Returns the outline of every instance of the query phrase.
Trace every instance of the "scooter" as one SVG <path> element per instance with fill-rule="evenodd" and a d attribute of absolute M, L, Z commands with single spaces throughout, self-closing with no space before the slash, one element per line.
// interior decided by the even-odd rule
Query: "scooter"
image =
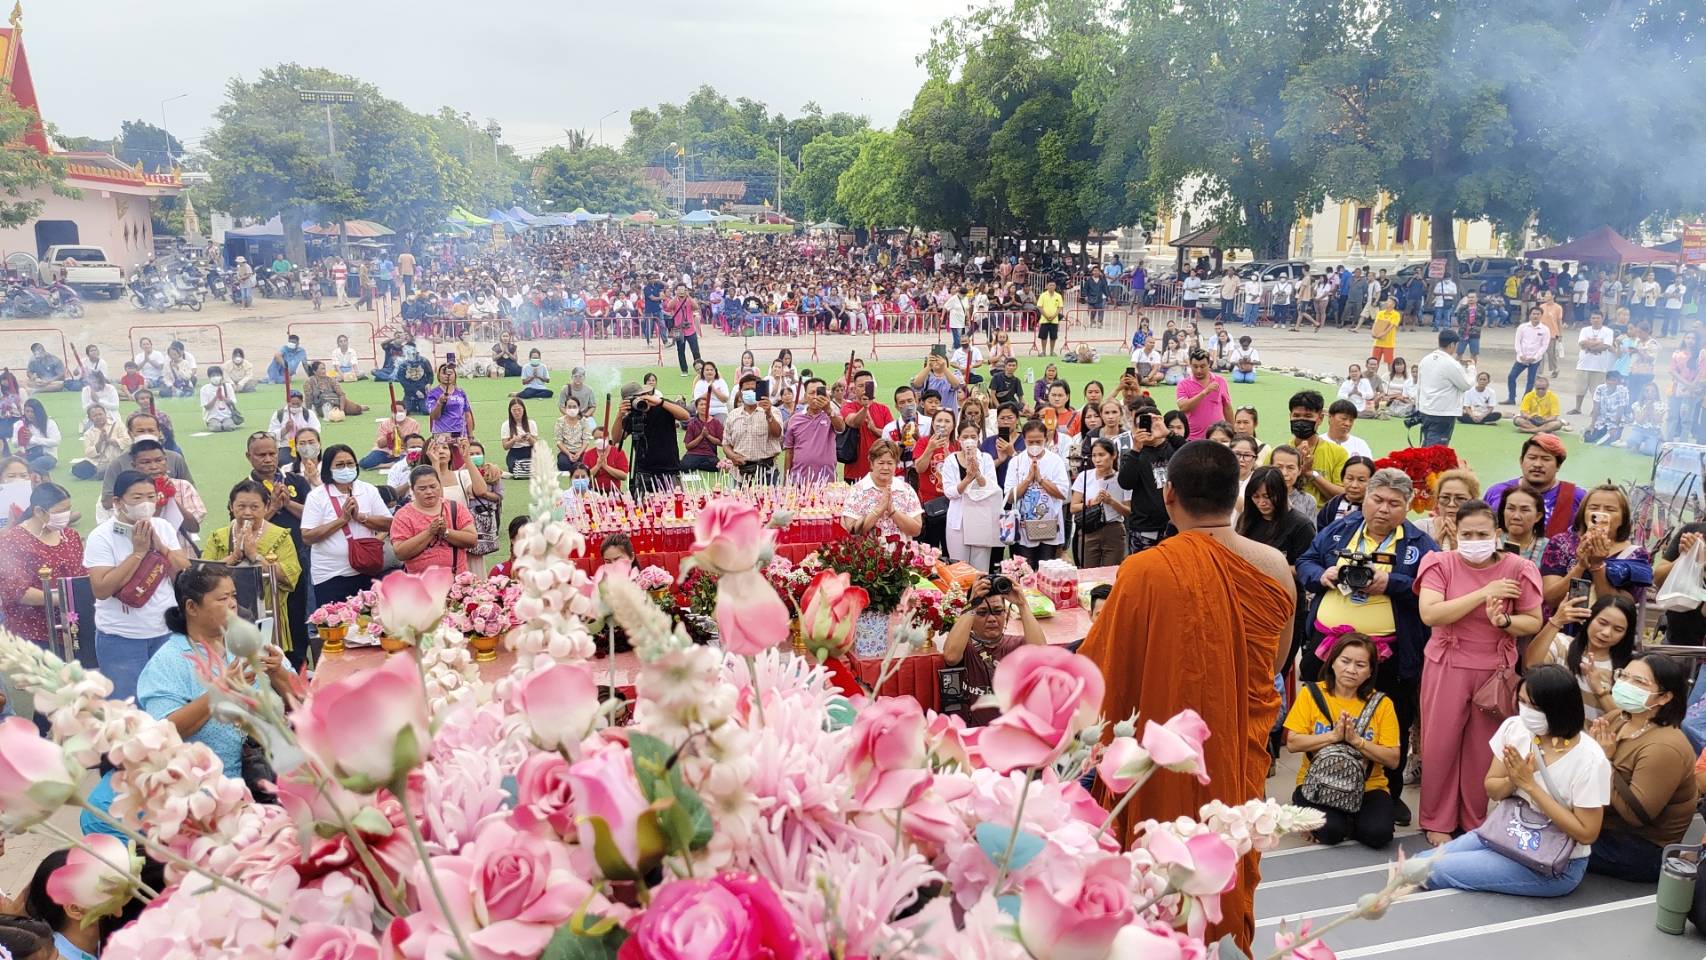
<path fill-rule="evenodd" d="M 192 285 L 176 279 L 166 280 L 162 286 L 168 307 L 177 307 L 184 306 L 198 313 L 203 307 L 203 296 L 198 286 Z"/>
<path fill-rule="evenodd" d="M 218 300 L 227 300 L 230 292 L 224 275 L 215 268 L 210 267 L 206 276 L 206 288 L 208 296 Z"/>
<path fill-rule="evenodd" d="M 57 281 L 46 290 L 52 304 L 53 317 L 83 318 L 86 312 L 80 297 L 74 289 L 61 281 Z"/>
<path fill-rule="evenodd" d="M 0 312 L 9 317 L 34 318 L 47 317 L 53 314 L 53 303 L 46 291 L 41 288 L 19 281 L 12 281 L 7 284 L 4 294 L 4 301 L 0 305 Z"/>
<path fill-rule="evenodd" d="M 133 272 L 129 278 L 127 284 L 130 294 L 130 300 L 135 308 L 146 311 L 163 312 L 172 306 L 161 285 L 157 281 L 145 280 L 140 272 Z"/>

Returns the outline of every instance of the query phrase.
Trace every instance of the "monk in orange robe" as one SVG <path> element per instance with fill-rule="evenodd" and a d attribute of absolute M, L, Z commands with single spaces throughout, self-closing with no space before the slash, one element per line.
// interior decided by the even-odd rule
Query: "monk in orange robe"
<path fill-rule="evenodd" d="M 1207 439 L 1186 444 L 1169 460 L 1163 499 L 1178 534 L 1126 560 L 1080 652 L 1100 665 L 1106 684 L 1104 716 L 1114 723 L 1136 712 L 1140 720 L 1161 723 L 1187 708 L 1196 710 L 1212 732 L 1204 746 L 1208 785 L 1191 776 L 1161 770 L 1138 790 L 1115 824 L 1123 846 L 1129 847 L 1139 822 L 1197 816 L 1202 805 L 1215 798 L 1232 806 L 1263 795 L 1270 758 L 1265 745 L 1280 703 L 1273 683 L 1282 651 L 1288 651 L 1295 605 L 1295 581 L 1282 553 L 1234 533 L 1230 519 L 1237 496 L 1238 463 L 1229 449 Z M 1209 930 L 1208 943 L 1229 932 L 1248 954 L 1254 932 L 1253 897 L 1259 879 L 1258 856 L 1253 852 L 1241 861 L 1237 888 L 1222 897 L 1223 921 Z M 1118 799 L 1097 783 L 1097 799 L 1110 808 Z"/>

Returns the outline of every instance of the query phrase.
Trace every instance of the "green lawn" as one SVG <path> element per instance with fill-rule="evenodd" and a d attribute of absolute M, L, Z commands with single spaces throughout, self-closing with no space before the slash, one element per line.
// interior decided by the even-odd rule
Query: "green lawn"
<path fill-rule="evenodd" d="M 280 387 L 239 398 L 248 421 L 239 433 L 199 435 L 199 404 L 192 398 L 163 399 L 158 404 L 173 419 L 178 439 L 211 512 L 205 527 L 211 529 L 226 523 L 226 493 L 247 472 L 242 441 L 249 430 L 262 429 L 282 398 Z M 1505 424 L 1481 427 L 1460 425 L 1454 435 L 1455 447 L 1487 483 L 1514 476 L 1521 436 Z M 1563 476 L 1579 484 L 1646 479 L 1651 461 L 1624 450 L 1585 446 L 1577 435 L 1564 435 L 1572 451 Z M 1286 399 L 1298 389 L 1318 389 L 1330 398 L 1333 386 L 1264 373 L 1256 384 L 1231 386 L 1235 405 L 1255 405 L 1261 414 L 1261 436 L 1270 443 L 1285 439 Z M 325 427 L 326 444 L 348 443 L 359 455 L 372 447 L 376 416 L 383 415 L 388 395 L 385 384 L 362 382 L 345 386 L 352 397 L 375 408 L 368 414 Z M 489 445 L 488 455 L 501 464 L 503 454 L 496 441 L 508 394 L 519 386 L 516 380 L 463 381 L 474 405 L 478 436 Z M 595 391 L 615 393 L 620 384 L 655 368 L 666 395 L 686 394 L 689 382 L 673 366 L 625 368 L 617 372 L 593 367 L 591 378 Z M 81 419 L 75 394 L 60 393 L 43 397 L 48 412 L 68 435 L 62 450 L 66 461 L 80 453 L 80 443 L 70 435 Z M 1093 378 L 1113 385 L 1127 362 L 1116 356 L 1091 365 L 1060 364 L 1059 370 L 1080 398 L 1082 385 Z M 1401 421 L 1362 421 L 1356 430 L 1379 455 L 1407 444 Z M 917 360 L 878 360 L 869 364 L 883 398 L 919 369 Z M 83 530 L 91 526 L 98 482 L 76 481 L 65 467 L 55 471 L 57 481 L 66 484 L 83 515 Z M 525 482 L 507 482 L 505 516 L 524 510 L 527 498 Z M 529 406 L 543 433 L 556 418 L 554 401 L 535 400 Z M 1020 376 L 1029 368 L 1040 377 L 1045 363 L 1035 357 L 1020 360 Z M 1172 387 L 1156 389 L 1157 402 L 1164 410 L 1172 407 Z M 839 371 L 835 361 L 805 365 L 819 375 Z M 732 365 L 724 364 L 724 376 L 731 379 Z"/>

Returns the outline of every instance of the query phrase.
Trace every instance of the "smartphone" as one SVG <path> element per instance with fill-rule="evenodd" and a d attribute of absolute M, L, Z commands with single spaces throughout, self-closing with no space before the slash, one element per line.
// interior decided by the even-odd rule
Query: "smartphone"
<path fill-rule="evenodd" d="M 264 617 L 257 620 L 255 624 L 265 642 L 271 643 L 274 635 L 274 617 Z"/>
<path fill-rule="evenodd" d="M 864 381 L 864 396 L 867 401 L 874 401 L 875 395 L 875 382 L 871 380 Z"/>
<path fill-rule="evenodd" d="M 1502 545 L 1502 550 L 1507 553 L 1514 554 L 1521 554 L 1521 549 L 1519 545 L 1513 542 L 1507 542 Z"/>
<path fill-rule="evenodd" d="M 453 365 L 457 363 L 457 354 L 453 351 L 447 352 L 447 362 Z"/>
<path fill-rule="evenodd" d="M 767 399 L 769 395 L 769 380 L 760 378 L 755 383 L 755 398 L 759 400 Z"/>
<path fill-rule="evenodd" d="M 1569 583 L 1567 599 L 1581 598 L 1585 600 L 1591 597 L 1593 588 L 1593 581 L 1583 578 L 1572 578 Z"/>
<path fill-rule="evenodd" d="M 1012 427 L 1002 426 L 998 428 L 998 435 L 1001 440 L 1005 442 L 1011 442 L 1012 438 Z"/>
<path fill-rule="evenodd" d="M 1140 428 L 1147 432 L 1152 433 L 1156 432 L 1155 415 L 1147 413 L 1139 417 L 1139 424 Z"/>
<path fill-rule="evenodd" d="M 1124 377 L 1136 377 L 1137 373 L 1135 366 L 1128 366 L 1124 372 Z"/>
<path fill-rule="evenodd" d="M 133 533 L 134 529 L 133 525 L 129 524 L 115 518 L 113 526 L 114 533 L 118 536 L 124 538 L 129 538 Z"/>

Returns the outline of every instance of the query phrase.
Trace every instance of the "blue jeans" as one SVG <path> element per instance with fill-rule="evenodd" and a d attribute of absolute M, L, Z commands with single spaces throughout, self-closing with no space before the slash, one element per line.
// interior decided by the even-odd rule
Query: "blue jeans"
<path fill-rule="evenodd" d="M 1456 422 L 1456 417 L 1422 414 L 1421 437 L 1421 446 L 1449 446 Z"/>
<path fill-rule="evenodd" d="M 1532 897 L 1558 897 L 1567 895 L 1576 889 L 1586 873 L 1589 858 L 1581 857 L 1571 860 L 1563 875 L 1554 878 L 1544 876 L 1508 858 L 1487 846 L 1476 832 L 1469 832 L 1438 848 L 1418 854 L 1417 859 L 1428 858 L 1433 862 L 1432 872 L 1425 886 L 1429 889 L 1452 888 L 1469 891 L 1481 891 Z"/>
<path fill-rule="evenodd" d="M 147 662 L 170 637 L 170 633 L 146 638 L 128 638 L 105 633 L 97 628 L 95 640 L 98 670 L 113 683 L 112 700 L 119 701 L 131 699 L 135 696 L 138 678 Z"/>
<path fill-rule="evenodd" d="M 363 470 L 373 470 L 395 463 L 398 458 L 387 451 L 372 449 L 362 456 L 358 463 L 359 468 Z"/>
<path fill-rule="evenodd" d="M 1243 325 L 1247 327 L 1252 327 L 1256 326 L 1259 314 L 1260 304 L 1257 302 L 1246 302 L 1243 307 L 1242 318 Z"/>
<path fill-rule="evenodd" d="M 1446 329 L 1450 324 L 1453 309 L 1450 305 L 1433 307 L 1432 313 L 1433 321 L 1433 328 L 1437 331 Z"/>
<path fill-rule="evenodd" d="M 1237 383 L 1252 383 L 1256 382 L 1256 374 L 1254 370 L 1249 371 L 1233 371 L 1232 376 L 1232 382 Z"/>

